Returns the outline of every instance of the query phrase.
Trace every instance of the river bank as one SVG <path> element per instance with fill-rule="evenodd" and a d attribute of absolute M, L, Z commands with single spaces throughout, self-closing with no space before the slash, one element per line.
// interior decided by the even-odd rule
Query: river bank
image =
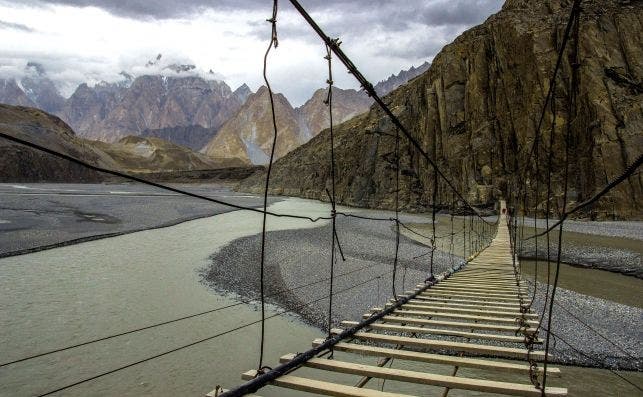
<path fill-rule="evenodd" d="M 108 184 L 0 184 L 0 232 L 3 237 L 0 241 L 0 258 L 24 254 L 147 230 L 172 226 L 196 219 L 228 212 L 236 209 L 227 206 L 189 197 L 147 186 L 130 183 Z M 244 206 L 257 207 L 262 205 L 262 198 L 233 192 L 227 186 L 218 184 L 173 185 L 195 193 Z M 284 199 L 270 197 L 269 203 L 274 203 Z"/>

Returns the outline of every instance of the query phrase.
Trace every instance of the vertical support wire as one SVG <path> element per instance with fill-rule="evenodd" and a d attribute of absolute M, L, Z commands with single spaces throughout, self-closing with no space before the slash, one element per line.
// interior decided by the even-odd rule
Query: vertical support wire
<path fill-rule="evenodd" d="M 400 169 L 399 130 L 400 129 L 396 128 L 395 147 L 395 159 L 396 157 L 395 176 L 395 229 L 396 236 L 395 249 L 395 253 L 393 265 L 392 282 L 392 292 L 396 302 L 398 298 L 396 291 L 396 272 L 399 259 L 400 232 L 399 211 L 399 193 L 400 189 L 399 180 Z M 406 268 L 404 269 L 403 284 L 403 290 L 404 286 Z"/>
<path fill-rule="evenodd" d="M 269 54 L 274 45 L 275 50 L 278 46 L 277 29 L 277 24 L 278 0 L 273 0 L 273 8 L 272 17 L 267 20 L 272 25 L 271 38 L 264 56 L 263 65 L 263 76 L 269 95 L 272 116 L 273 138 L 270 158 L 266 175 L 263 205 L 262 237 L 261 242 L 260 277 L 261 311 L 261 334 L 259 364 L 257 374 L 263 373 L 263 365 L 265 338 L 265 289 L 264 285 L 265 269 L 266 223 L 267 225 L 267 208 L 269 184 L 270 178 L 277 140 L 278 133 L 275 108 L 273 94 L 267 75 L 267 62 Z"/>
<path fill-rule="evenodd" d="M 552 189 L 551 184 L 551 177 L 553 164 L 553 154 L 554 136 L 556 128 L 556 89 L 554 86 L 552 90 L 551 109 L 552 119 L 549 137 L 547 159 L 546 196 L 545 213 L 545 230 L 549 230 L 549 220 L 551 208 Z M 540 320 L 536 332 L 538 332 L 542 326 L 543 321 L 546 311 L 549 298 L 551 278 L 551 252 L 550 254 L 551 246 L 550 234 L 549 231 L 546 235 L 546 255 L 547 277 L 546 288 Z M 554 85 L 556 82 L 554 79 Z"/>
<path fill-rule="evenodd" d="M 433 180 L 432 203 L 432 236 L 431 240 L 430 263 L 429 276 L 426 281 L 432 282 L 435 281 L 434 270 L 434 256 L 436 248 L 436 218 L 438 185 L 438 181 L 437 166 L 434 166 Z"/>
<path fill-rule="evenodd" d="M 573 45 L 570 57 L 572 72 L 570 87 L 568 95 L 568 113 L 566 122 L 565 141 L 565 152 L 563 182 L 563 195 L 562 208 L 559 216 L 561 220 L 558 233 L 558 242 L 556 262 L 556 270 L 554 276 L 554 283 L 552 287 L 547 324 L 547 334 L 545 344 L 545 354 L 543 366 L 543 379 L 541 392 L 541 396 L 545 397 L 545 390 L 547 378 L 547 370 L 553 315 L 553 306 L 559 278 L 562 249 L 562 241 L 564 220 L 563 215 L 566 211 L 568 195 L 569 171 L 569 163 L 571 140 L 572 128 L 575 121 L 577 106 L 578 79 L 579 59 L 578 55 L 579 43 L 580 5 L 580 0 L 575 0 L 573 4 L 572 14 L 574 19 L 573 32 L 574 45 Z"/>
<path fill-rule="evenodd" d="M 328 66 L 328 77 L 327 81 L 328 87 L 328 93 L 325 102 L 329 110 L 329 121 L 330 125 L 329 130 L 330 135 L 331 171 L 331 192 L 330 196 L 331 206 L 332 227 L 331 242 L 331 259 L 330 272 L 329 295 L 328 322 L 328 338 L 332 338 L 332 318 L 333 296 L 334 273 L 335 259 L 336 225 L 336 210 L 335 169 L 334 140 L 332 104 L 333 94 L 332 59 L 332 51 L 330 46 L 326 44 L 326 49 L 327 55 L 325 56 Z M 331 358 L 333 353 L 331 348 Z"/>
<path fill-rule="evenodd" d="M 539 142 L 540 138 L 538 133 L 535 138 L 534 146 L 535 172 L 533 173 L 535 180 L 535 195 L 533 217 L 534 217 L 533 226 L 534 234 L 537 235 L 538 208 L 540 196 L 540 184 L 539 180 L 540 172 L 539 154 L 540 146 Z M 535 299 L 537 287 L 539 262 L 538 255 L 539 257 L 538 246 L 538 237 L 536 237 L 534 243 L 535 249 L 534 247 L 535 253 L 534 258 L 535 264 L 533 286 L 533 293 L 528 308 L 531 308 Z"/>

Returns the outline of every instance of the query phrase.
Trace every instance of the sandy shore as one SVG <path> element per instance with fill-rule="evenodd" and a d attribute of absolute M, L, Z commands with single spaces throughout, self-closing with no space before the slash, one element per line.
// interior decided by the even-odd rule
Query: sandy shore
<path fill-rule="evenodd" d="M 638 326 L 643 318 L 643 310 L 584 295 L 571 291 L 559 289 L 557 302 L 595 329 L 608 336 L 614 344 L 604 341 L 561 310 L 556 308 L 554 330 L 582 353 L 576 353 L 559 340 L 551 347 L 557 363 L 642 370 L 643 347 Z M 295 311 L 306 321 L 322 329 L 327 328 L 329 283 L 331 227 L 327 225 L 319 228 L 270 232 L 267 237 L 266 290 L 270 302 Z M 392 295 L 392 269 L 395 235 L 392 223 L 338 217 L 338 233 L 346 261 L 338 260 L 335 269 L 334 292 L 341 292 L 333 298 L 333 326 L 343 320 L 358 320 L 370 307 L 383 305 Z M 236 240 L 212 256 L 212 265 L 203 272 L 204 281 L 216 289 L 237 294 L 243 298 L 256 300 L 259 295 L 259 260 L 260 236 L 256 235 Z M 396 285 L 398 293 L 424 280 L 428 274 L 428 259 L 426 246 L 408 237 L 401 236 Z M 461 259 L 439 251 L 434 259 L 434 271 L 438 273 L 446 270 Z M 544 289 L 540 283 L 533 309 L 540 311 Z M 426 222 L 425 216 L 403 215 L 402 222 Z M 432 338 L 459 340 L 453 337 L 442 337 L 433 335 Z M 587 359 L 583 353 L 596 359 Z M 317 303 L 306 304 L 321 298 Z"/>

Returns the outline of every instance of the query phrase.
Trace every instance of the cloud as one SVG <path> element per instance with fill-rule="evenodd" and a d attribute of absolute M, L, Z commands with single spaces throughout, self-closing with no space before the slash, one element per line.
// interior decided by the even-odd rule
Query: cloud
<path fill-rule="evenodd" d="M 112 0 L 0 0 L 0 15 L 11 15 L 11 24 L 29 20 L 28 30 L 17 28 L 4 28 L 0 37 L 0 76 L 19 74 L 29 60 L 42 63 L 64 95 L 70 95 L 78 84 L 85 82 L 91 85 L 104 80 L 110 82 L 122 79 L 121 70 L 136 75 L 148 73 L 171 73 L 166 69 L 153 70 L 144 66 L 159 53 L 163 54 L 162 62 L 197 65 L 192 74 L 211 78 L 210 69 L 233 88 L 246 83 L 255 91 L 263 83 L 262 73 L 263 56 L 270 37 L 270 25 L 266 21 L 272 10 L 269 0 L 188 0 L 184 1 Z M 502 0 L 374 0 L 370 1 L 320 0 L 299 0 L 327 33 L 342 40 L 342 47 L 366 77 L 374 83 L 392 74 L 432 59 L 440 49 L 467 28 L 482 21 L 502 6 Z M 269 56 L 269 76 L 276 91 L 283 92 L 293 105 L 301 105 L 317 89 L 325 84 L 326 77 L 325 50 L 322 42 L 287 0 L 281 0 L 278 19 L 279 48 Z M 341 88 L 359 88 L 353 77 L 336 61 L 334 81 Z"/>
<path fill-rule="evenodd" d="M 421 21 L 428 24 L 471 24 L 480 20 L 480 15 L 487 15 L 498 10 L 504 1 L 498 0 L 358 0 L 351 1 L 341 0 L 299 0 L 303 7 L 311 13 L 318 12 L 344 14 L 348 21 L 358 15 L 360 21 L 386 21 L 387 25 L 395 27 L 407 23 Z M 268 0 L 159 0 L 155 1 L 141 0 L 19 0 L 14 3 L 29 5 L 64 5 L 76 7 L 94 7 L 103 9 L 115 15 L 133 18 L 148 18 L 157 19 L 180 18 L 192 15 L 206 9 L 226 11 L 231 10 L 258 11 L 271 12 L 272 6 Z M 280 10 L 294 10 L 287 0 L 280 0 Z M 351 27 L 360 28 L 360 24 L 354 23 Z"/>
<path fill-rule="evenodd" d="M 9 22 L 1 20 L 0 21 L 0 29 L 9 29 L 18 30 L 26 32 L 33 32 L 34 30 L 26 25 L 18 23 Z"/>

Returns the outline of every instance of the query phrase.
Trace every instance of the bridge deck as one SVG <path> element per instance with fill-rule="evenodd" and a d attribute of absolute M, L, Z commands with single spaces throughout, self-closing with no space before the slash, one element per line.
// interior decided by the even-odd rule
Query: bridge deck
<path fill-rule="evenodd" d="M 306 376 L 298 376 L 296 370 L 275 380 L 272 385 L 326 396 L 359 397 L 402 397 L 410 395 L 364 388 L 371 379 L 380 379 L 443 387 L 442 396 L 447 396 L 450 388 L 517 396 L 541 397 L 542 391 L 529 382 L 530 366 L 527 357 L 537 362 L 544 360 L 545 352 L 537 350 L 529 352 L 524 345 L 525 334 L 533 333 L 538 324 L 538 316 L 530 312 L 521 313 L 520 306 L 526 291 L 516 274 L 512 261 L 508 229 L 504 215 L 500 218 L 497 235 L 488 247 L 482 251 L 461 270 L 428 289 L 367 328 L 354 334 L 352 338 L 336 344 L 333 350 L 345 356 L 359 358 L 364 362 L 364 357 L 378 357 L 377 363 L 372 365 L 319 357 L 308 360 L 303 366 L 321 371 L 361 376 L 358 384 L 348 385 L 326 381 L 328 374 L 320 374 L 319 379 L 307 369 Z M 451 376 L 386 367 L 392 359 L 417 363 L 450 365 L 454 367 Z M 457 376 L 459 367 L 482 369 L 489 375 L 484 379 Z M 507 373 L 524 374 L 524 383 L 496 381 Z M 545 396 L 567 396 L 567 388 L 547 387 Z M 560 376 L 560 369 L 548 367 L 548 377 Z M 254 379 L 257 371 L 248 371 L 241 376 L 245 380 Z M 281 363 L 294 359 L 295 353 L 281 356 Z M 356 321 L 345 321 L 341 323 L 348 328 L 358 325 Z M 325 342 L 322 338 L 313 341 L 313 346 L 318 346 Z M 365 317 L 383 309 L 373 308 Z M 534 370 L 541 376 L 543 367 L 539 366 Z M 536 338 L 534 346 L 539 346 L 542 342 Z M 435 338 L 449 335 L 449 340 Z M 332 333 L 340 333 L 343 329 L 334 329 Z M 425 286 L 419 284 L 416 292 Z M 213 391 L 207 396 L 217 396 Z"/>

